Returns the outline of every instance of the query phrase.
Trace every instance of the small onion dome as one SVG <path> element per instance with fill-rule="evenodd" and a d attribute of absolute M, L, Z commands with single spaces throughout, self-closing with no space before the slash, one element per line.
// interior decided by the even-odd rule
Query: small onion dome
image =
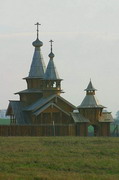
<path fill-rule="evenodd" d="M 31 44 L 35 47 L 39 47 L 43 46 L 43 42 L 41 41 L 37 38 L 36 41 L 35 41 Z"/>
<path fill-rule="evenodd" d="M 49 55 L 50 58 L 54 58 L 55 55 L 51 52 Z"/>

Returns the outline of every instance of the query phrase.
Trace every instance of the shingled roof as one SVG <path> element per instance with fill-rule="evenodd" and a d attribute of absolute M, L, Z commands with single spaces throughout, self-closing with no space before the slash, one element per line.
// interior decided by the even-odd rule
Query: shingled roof
<path fill-rule="evenodd" d="M 85 88 L 86 94 L 86 95 L 83 100 L 82 103 L 77 107 L 80 108 L 104 108 L 104 106 L 100 104 L 96 96 L 95 97 L 95 92 L 96 90 L 92 84 L 91 79 L 90 81 L 86 89 Z"/>
<path fill-rule="evenodd" d="M 49 55 L 50 60 L 49 61 L 45 74 L 45 79 L 48 80 L 46 79 L 51 80 L 55 80 L 60 79 L 59 75 L 53 60 L 54 56 L 55 56 L 52 51 L 52 42 L 53 42 L 51 39 L 50 43 L 51 41 L 51 51 Z"/>
<path fill-rule="evenodd" d="M 36 41 L 33 42 L 33 46 L 35 47 L 34 55 L 33 56 L 32 63 L 30 69 L 29 76 L 27 77 L 32 78 L 44 78 L 44 74 L 46 69 L 45 63 L 42 55 L 40 47 L 44 44 L 37 38 Z"/>
<path fill-rule="evenodd" d="M 91 79 L 86 89 L 84 90 L 87 91 L 96 91 L 96 90 L 93 85 L 91 81 Z"/>
<path fill-rule="evenodd" d="M 92 107 L 96 108 L 100 108 L 98 107 L 103 108 L 104 108 L 104 106 L 100 104 L 98 100 L 95 95 L 86 95 L 80 106 L 77 107 L 80 108 L 94 108 Z"/>

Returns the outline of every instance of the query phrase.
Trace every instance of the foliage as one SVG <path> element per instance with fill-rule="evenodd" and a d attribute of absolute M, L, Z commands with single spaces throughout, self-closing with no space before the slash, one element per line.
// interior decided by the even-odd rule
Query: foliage
<path fill-rule="evenodd" d="M 113 138 L 109 137 L 105 138 L 99 137 L 101 138 L 95 137 L 0 137 L 0 179 L 3 180 L 64 180 L 70 180 L 74 179 L 81 180 L 119 180 L 119 138 Z"/>
<path fill-rule="evenodd" d="M 116 114 L 116 118 L 114 120 L 116 124 L 119 124 L 119 111 L 117 111 Z"/>
<path fill-rule="evenodd" d="M 117 111 L 116 114 L 116 119 L 119 119 L 119 111 Z"/>

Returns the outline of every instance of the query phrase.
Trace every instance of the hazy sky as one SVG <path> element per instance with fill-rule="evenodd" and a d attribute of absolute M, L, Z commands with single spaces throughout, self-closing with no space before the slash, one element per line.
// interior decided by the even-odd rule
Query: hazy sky
<path fill-rule="evenodd" d="M 106 106 L 108 111 L 112 111 L 113 115 L 119 110 L 119 0 L 4 0 L 0 0 L 0 109 L 7 108 L 8 104 L 8 100 L 15 100 L 19 98 L 19 96 L 13 94 L 26 88 L 26 81 L 21 79 L 28 75 L 33 55 L 34 49 L 32 43 L 36 38 L 36 28 L 34 25 L 37 21 L 43 25 L 40 28 L 40 38 L 43 42 L 42 52 L 46 64 L 46 66 L 49 60 L 48 56 L 50 49 L 49 39 L 54 39 L 53 50 L 55 56 L 54 61 L 60 76 L 60 78 L 64 79 L 62 83 L 62 88 L 65 92 L 62 96 L 76 106 L 80 105 L 85 95 L 84 89 L 86 88 L 91 77 L 93 85 L 97 90 L 96 95 L 99 101 L 102 105 Z"/>

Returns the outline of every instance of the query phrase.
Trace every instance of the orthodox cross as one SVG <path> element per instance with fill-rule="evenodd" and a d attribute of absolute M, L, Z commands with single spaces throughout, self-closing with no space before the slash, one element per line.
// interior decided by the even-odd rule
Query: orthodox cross
<path fill-rule="evenodd" d="M 39 37 L 39 25 L 42 25 L 37 22 L 35 25 L 37 25 L 37 40 Z"/>
<path fill-rule="evenodd" d="M 51 53 L 52 51 L 52 43 L 55 41 L 51 40 L 49 41 L 51 44 Z"/>

